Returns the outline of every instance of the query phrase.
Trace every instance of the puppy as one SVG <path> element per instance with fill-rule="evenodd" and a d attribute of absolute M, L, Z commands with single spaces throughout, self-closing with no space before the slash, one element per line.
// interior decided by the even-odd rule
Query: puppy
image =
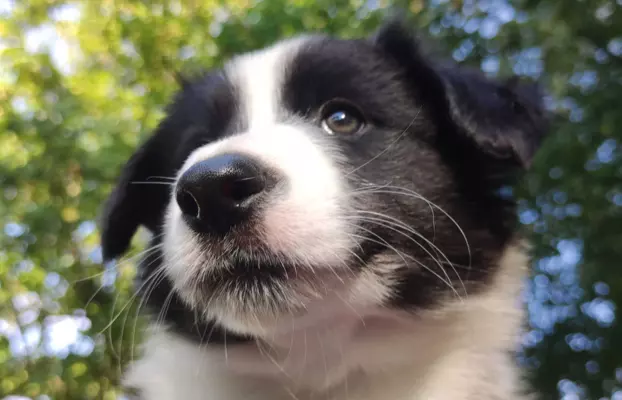
<path fill-rule="evenodd" d="M 351 40 L 312 35 L 283 40 L 267 48 L 232 58 L 224 67 L 181 82 L 181 88 L 156 131 L 130 159 L 104 209 L 102 231 L 103 255 L 108 261 L 124 253 L 139 225 L 153 232 L 152 244 L 139 266 L 138 292 L 154 314 L 154 324 L 140 359 L 130 366 L 125 382 L 147 400 L 279 400 L 284 399 L 385 400 L 523 399 L 523 395 L 512 355 L 523 322 L 519 295 L 529 260 L 516 228 L 515 203 L 508 188 L 522 170 L 528 167 L 548 128 L 538 88 L 515 81 L 496 82 L 476 72 L 437 62 L 423 55 L 413 34 L 399 22 L 389 22 L 371 38 Z"/>

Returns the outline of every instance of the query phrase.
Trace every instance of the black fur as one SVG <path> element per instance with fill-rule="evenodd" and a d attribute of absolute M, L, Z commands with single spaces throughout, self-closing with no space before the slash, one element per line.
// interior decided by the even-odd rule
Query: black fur
<path fill-rule="evenodd" d="M 515 202 L 499 194 L 502 188 L 513 183 L 519 174 L 530 162 L 547 129 L 538 88 L 513 81 L 495 82 L 474 71 L 438 63 L 422 54 L 413 34 L 400 23 L 389 23 L 371 39 L 346 41 L 323 37 L 314 38 L 295 55 L 286 72 L 283 99 L 286 110 L 311 123 L 317 123 L 321 105 L 334 98 L 345 99 L 359 107 L 368 121 L 365 134 L 355 141 L 335 139 L 348 159 L 343 171 L 353 171 L 351 184 L 358 190 L 375 184 L 378 189 L 358 198 L 357 212 L 378 212 L 404 222 L 420 235 L 400 233 L 393 228 L 371 221 L 363 222 L 363 228 L 373 236 L 361 243 L 360 257 L 365 261 L 379 255 L 386 255 L 388 262 L 401 264 L 393 306 L 414 309 L 432 307 L 453 291 L 434 274 L 443 274 L 436 263 L 439 258 L 448 272 L 447 279 L 459 291 L 475 292 L 487 283 L 503 250 L 515 236 Z M 164 185 L 132 186 L 131 181 L 144 181 L 153 176 L 173 176 L 193 149 L 235 130 L 236 90 L 222 74 L 213 73 L 184 83 L 166 118 L 156 132 L 128 162 L 117 186 L 103 212 L 102 242 L 105 259 L 114 258 L 125 251 L 137 227 L 142 224 L 156 235 L 153 244 L 159 244 L 163 214 L 170 197 L 170 188 Z M 196 329 L 193 315 L 176 296 L 165 318 L 187 336 L 203 340 L 206 333 L 214 329 L 213 341 L 222 342 L 227 334 L 218 327 L 203 324 Z M 170 283 L 164 280 L 154 291 L 148 303 L 158 311 L 171 289 Z M 141 262 L 142 279 L 147 279 L 158 265 L 155 254 Z M 400 259 L 394 249 L 412 256 L 415 261 Z M 415 196 L 414 192 L 432 202 L 435 206 Z M 233 335 L 230 340 L 249 339 Z M 428 238 L 434 245 L 424 242 L 421 237 Z M 439 248 L 447 258 L 439 257 Z"/>
<path fill-rule="evenodd" d="M 411 32 L 398 22 L 384 26 L 372 41 L 341 41 L 333 39 L 320 39 L 300 53 L 290 68 L 285 93 L 286 102 L 293 111 L 312 119 L 321 105 L 332 98 L 342 98 L 357 105 L 370 122 L 367 133 L 355 143 L 344 141 L 340 144 L 350 163 L 344 170 L 355 170 L 360 189 L 369 184 L 399 186 L 416 192 L 436 204 L 454 218 L 469 239 L 470 252 L 460 229 L 439 209 L 434 209 L 434 225 L 429 204 L 423 200 L 393 193 L 370 195 L 361 201 L 360 209 L 384 214 L 405 222 L 434 243 L 447 257 L 448 280 L 458 289 L 472 293 L 487 282 L 492 275 L 501 252 L 512 238 L 515 230 L 514 202 L 498 194 L 502 188 L 513 183 L 522 169 L 529 164 L 544 135 L 546 126 L 537 87 L 494 82 L 475 72 L 453 66 L 438 65 L 422 55 Z M 377 244 L 378 240 L 389 242 L 392 247 L 414 257 L 435 273 L 414 262 L 404 266 L 395 303 L 402 307 L 430 307 L 444 298 L 438 294 L 450 289 L 435 275 L 442 273 L 435 260 L 440 255 L 435 248 L 421 240 L 414 244 L 412 238 L 377 224 L 370 224 L 366 229 L 373 232 L 373 241 L 363 244 L 364 257 L 368 258 L 380 252 L 393 252 Z M 377 158 L 392 142 L 394 149 Z M 396 255 L 390 262 L 401 262 Z"/>

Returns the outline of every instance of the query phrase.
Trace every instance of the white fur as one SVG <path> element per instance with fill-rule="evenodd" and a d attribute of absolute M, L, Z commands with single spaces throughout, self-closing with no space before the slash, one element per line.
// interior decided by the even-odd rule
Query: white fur
<path fill-rule="evenodd" d="M 133 365 L 127 377 L 127 383 L 142 390 L 145 400 L 278 400 L 295 399 L 302 400 L 321 399 L 344 400 L 433 400 L 517 398 L 518 377 L 508 353 L 518 342 L 522 312 L 519 297 L 522 280 L 526 271 L 527 259 L 522 249 L 517 246 L 509 249 L 503 257 L 498 275 L 487 291 L 464 301 L 450 304 L 439 310 L 414 317 L 385 312 L 361 316 L 352 310 L 335 319 L 334 323 L 297 330 L 289 339 L 290 343 L 264 343 L 258 347 L 252 345 L 202 348 L 164 331 L 153 334 L 146 344 L 144 357 Z M 476 396 L 486 392 L 486 397 Z"/>
<path fill-rule="evenodd" d="M 267 49 L 235 58 L 226 67 L 226 73 L 240 93 L 242 118 L 247 122 L 248 130 L 198 148 L 189 157 L 179 172 L 178 177 L 195 163 L 223 153 L 233 152 L 252 156 L 284 175 L 287 185 L 286 195 L 278 196 L 265 206 L 257 229 L 262 241 L 270 252 L 301 268 L 324 266 L 333 270 L 347 270 L 344 261 L 350 256 L 354 241 L 351 237 L 352 229 L 340 207 L 346 203 L 347 186 L 334 163 L 340 163 L 340 154 L 324 137 L 321 128 L 303 125 L 280 109 L 280 85 L 288 61 L 305 42 L 304 38 L 296 38 Z M 189 288 L 199 274 L 207 270 L 222 267 L 222 261 L 208 251 L 198 250 L 205 246 L 184 223 L 177 203 L 172 198 L 168 211 L 164 241 L 165 269 L 186 301 L 191 305 L 195 305 L 194 293 Z M 207 313 L 236 331 L 254 333 L 264 326 L 256 326 L 258 315 L 248 316 L 232 315 L 230 307 L 225 310 L 214 303 Z M 300 307 L 308 307 L 306 299 L 295 297 L 295 292 L 289 299 Z M 338 272 L 334 272 L 333 280 L 343 281 Z M 322 272 L 314 270 L 314 275 Z"/>
<path fill-rule="evenodd" d="M 180 209 L 172 198 L 167 212 L 164 240 L 164 269 L 187 304 L 233 331 L 251 334 L 259 339 L 251 344 L 231 346 L 198 346 L 164 330 L 154 333 L 146 344 L 144 358 L 134 364 L 128 374 L 127 383 L 142 390 L 145 400 L 274 400 L 297 399 L 413 400 L 418 399 L 443 400 L 466 398 L 469 393 L 486 393 L 503 399 L 515 389 L 511 360 L 503 353 L 513 348 L 521 319 L 520 308 L 516 302 L 526 259 L 518 247 L 509 248 L 494 283 L 484 292 L 460 302 L 448 300 L 442 309 L 415 315 L 379 307 L 390 294 L 392 282 L 373 273 L 395 267 L 380 259 L 372 259 L 369 266 L 356 274 L 345 264 L 355 245 L 351 220 L 347 220 L 349 188 L 340 171 L 341 155 L 322 134 L 321 128 L 299 122 L 280 108 L 280 91 L 285 66 L 305 40 L 297 39 L 235 59 L 226 66 L 226 73 L 241 95 L 240 111 L 246 130 L 199 148 L 190 155 L 179 174 L 195 163 L 223 153 L 234 152 L 253 156 L 285 176 L 288 190 L 267 204 L 259 220 L 257 233 L 270 252 L 301 269 L 301 275 L 314 280 L 320 289 L 309 290 L 308 282 L 296 278 L 297 272 L 282 286 L 284 301 L 302 311 L 264 316 L 259 310 L 239 311 L 234 292 L 202 309 L 192 284 L 200 274 L 226 267 L 227 261 L 219 259 L 217 244 L 203 243 L 183 222 Z"/>

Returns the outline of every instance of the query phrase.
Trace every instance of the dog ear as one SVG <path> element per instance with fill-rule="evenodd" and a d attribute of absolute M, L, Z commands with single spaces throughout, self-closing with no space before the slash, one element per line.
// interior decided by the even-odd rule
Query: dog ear
<path fill-rule="evenodd" d="M 165 183 L 163 177 L 171 177 L 175 171 L 166 161 L 170 159 L 171 148 L 167 140 L 169 140 L 165 127 L 162 125 L 132 156 L 123 168 L 116 186 L 105 203 L 100 220 L 102 253 L 105 261 L 109 261 L 125 252 L 129 246 L 133 236 L 141 224 L 153 232 L 157 231 L 160 219 L 169 201 L 172 184 Z"/>
<path fill-rule="evenodd" d="M 529 166 L 548 129 L 548 122 L 544 111 L 543 94 L 537 85 L 524 83 L 515 78 L 502 82 L 495 81 L 486 77 L 480 72 L 461 67 L 436 64 L 421 51 L 418 39 L 402 20 L 394 19 L 384 25 L 372 38 L 375 46 L 406 70 L 407 75 L 412 78 L 413 89 L 420 101 L 429 105 L 439 125 L 439 132 L 444 135 L 451 131 L 458 132 L 478 147 L 483 152 L 496 159 L 509 160 L 524 168 Z"/>
<path fill-rule="evenodd" d="M 503 82 L 495 82 L 484 77 L 479 73 L 456 68 L 448 68 L 440 71 L 445 87 L 445 91 L 449 115 L 460 131 L 474 141 L 482 150 L 496 158 L 511 159 L 524 168 L 530 167 L 532 159 L 539 147 L 548 129 L 548 123 L 545 116 L 542 91 L 535 83 L 524 83 L 515 77 Z"/>

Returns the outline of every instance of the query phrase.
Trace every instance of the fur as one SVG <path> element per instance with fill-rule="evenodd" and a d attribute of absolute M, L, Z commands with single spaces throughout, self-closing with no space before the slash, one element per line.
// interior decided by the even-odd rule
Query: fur
<path fill-rule="evenodd" d="M 540 93 L 535 86 L 515 81 L 497 82 L 464 68 L 441 64 L 423 55 L 413 34 L 399 22 L 391 22 L 370 39 L 347 40 L 311 35 L 281 41 L 267 48 L 232 58 L 222 69 L 186 80 L 157 130 L 129 160 L 103 212 L 102 243 L 106 260 L 122 255 L 140 224 L 154 233 L 150 250 L 141 262 L 137 289 L 155 315 L 162 315 L 165 324 L 154 326 L 141 357 L 128 370 L 127 384 L 138 389 L 145 400 L 338 399 L 378 400 L 383 399 L 498 399 L 523 396 L 511 353 L 518 340 L 522 318 L 519 293 L 528 262 L 516 226 L 515 203 L 506 190 L 530 163 L 547 130 Z M 229 153 L 243 156 L 257 166 L 267 182 L 241 221 L 222 232 L 199 227 L 174 193 L 195 165 Z M 346 115 L 360 123 L 350 131 L 335 131 L 328 122 Z M 131 185 L 164 176 L 171 185 Z M 209 208 L 215 215 L 226 211 Z"/>

